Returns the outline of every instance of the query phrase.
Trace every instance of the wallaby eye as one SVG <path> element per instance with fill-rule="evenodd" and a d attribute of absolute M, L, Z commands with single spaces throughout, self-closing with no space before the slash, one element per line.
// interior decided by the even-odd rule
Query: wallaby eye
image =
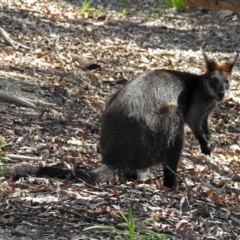
<path fill-rule="evenodd" d="M 225 81 L 226 86 L 227 85 L 229 85 L 229 80 L 227 78 Z"/>

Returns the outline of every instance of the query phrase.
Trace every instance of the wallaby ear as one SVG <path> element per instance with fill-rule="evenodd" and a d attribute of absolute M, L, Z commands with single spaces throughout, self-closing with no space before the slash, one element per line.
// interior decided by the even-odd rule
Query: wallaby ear
<path fill-rule="evenodd" d="M 229 59 L 226 63 L 228 65 L 230 72 L 231 72 L 239 56 L 239 54 L 236 54 L 235 56 Z"/>
<path fill-rule="evenodd" d="M 205 52 L 201 49 L 205 62 L 207 70 L 208 71 L 213 71 L 215 68 L 216 64 L 214 60 L 207 56 Z"/>

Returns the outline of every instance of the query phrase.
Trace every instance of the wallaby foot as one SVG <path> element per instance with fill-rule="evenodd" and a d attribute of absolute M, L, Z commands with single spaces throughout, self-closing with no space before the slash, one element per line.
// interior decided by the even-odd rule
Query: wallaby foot
<path fill-rule="evenodd" d="M 164 180 L 163 185 L 166 187 L 172 188 L 176 187 L 177 183 L 176 178 L 176 173 L 177 167 L 173 167 L 175 168 L 173 170 L 170 166 L 166 165 L 164 169 Z"/>
<path fill-rule="evenodd" d="M 202 143 L 201 148 L 201 152 L 206 155 L 210 155 L 209 156 L 211 155 L 212 146 L 211 142 L 207 142 L 203 145 Z"/>
<path fill-rule="evenodd" d="M 142 182 L 146 182 L 146 181 L 154 179 L 156 176 L 155 174 L 151 173 L 150 168 L 149 168 L 142 170 L 138 170 L 137 172 L 137 176 L 138 180 L 140 180 Z"/>
<path fill-rule="evenodd" d="M 167 187 L 172 188 L 176 187 L 177 183 L 177 170 L 180 160 L 184 143 L 183 133 L 184 131 L 183 125 L 178 129 L 179 135 L 175 137 L 175 142 L 171 143 L 173 144 L 173 146 L 170 150 L 169 148 L 168 156 L 168 160 L 165 165 L 164 168 L 164 180 L 163 185 Z"/>

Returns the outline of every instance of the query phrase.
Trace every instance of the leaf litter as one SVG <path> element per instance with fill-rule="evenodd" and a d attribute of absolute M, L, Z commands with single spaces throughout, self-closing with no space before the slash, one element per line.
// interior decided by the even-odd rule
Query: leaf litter
<path fill-rule="evenodd" d="M 199 74 L 205 70 L 204 62 L 199 50 L 200 46 L 211 56 L 223 60 L 239 50 L 238 46 L 240 27 L 238 14 L 196 9 L 181 10 L 160 8 L 161 1 L 146 0 L 142 1 L 127 1 L 127 13 L 121 15 L 122 7 L 118 0 L 108 1 L 100 0 L 91 2 L 91 8 L 85 12 L 79 11 L 82 2 L 49 0 L 9 1 L 2 0 L 1 8 L 1 27 L 19 47 L 9 45 L 0 39 L 0 67 L 1 90 L 23 98 L 46 103 L 36 109 L 31 109 L 5 101 L 1 102 L 1 122 L 0 131 L 6 142 L 12 144 L 4 149 L 12 158 L 3 162 L 10 166 L 26 162 L 32 165 L 45 164 L 49 165 L 65 163 L 75 167 L 97 167 L 101 158 L 97 150 L 101 112 L 108 97 L 134 76 L 144 71 L 157 68 L 165 68 L 191 72 Z M 1 183 L 2 193 L 0 208 L 0 231 L 3 239 L 114 239 L 114 233 L 98 230 L 82 232 L 82 228 L 102 224 L 111 225 L 121 229 L 124 227 L 118 213 L 120 209 L 126 213 L 130 203 L 136 222 L 151 218 L 156 219 L 147 223 L 147 227 L 156 231 L 174 235 L 176 239 L 239 239 L 240 227 L 239 167 L 240 163 L 239 135 L 240 131 L 239 103 L 240 95 L 238 80 L 240 76 L 238 61 L 233 72 L 231 94 L 214 112 L 211 121 L 212 139 L 215 146 L 211 158 L 200 154 L 198 144 L 190 130 L 186 126 L 186 141 L 183 155 L 179 170 L 179 188 L 173 191 L 163 188 L 159 177 L 145 183 L 135 182 L 126 182 L 116 179 L 98 186 L 94 186 L 71 179 L 67 175 L 62 179 L 29 176 L 17 178 L 11 177 L 3 179 Z M 22 49 L 20 43 L 27 47 Z"/>

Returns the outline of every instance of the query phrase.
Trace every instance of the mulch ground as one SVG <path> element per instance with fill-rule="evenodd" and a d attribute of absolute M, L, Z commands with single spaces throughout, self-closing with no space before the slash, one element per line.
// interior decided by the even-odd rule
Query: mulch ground
<path fill-rule="evenodd" d="M 200 74 L 205 71 L 204 62 L 200 47 L 210 56 L 222 61 L 239 52 L 240 32 L 240 15 L 225 11 L 212 11 L 197 9 L 163 9 L 161 5 L 162 1 L 116 1 L 93 0 L 87 12 L 81 12 L 81 5 L 75 1 L 40 0 L 22 1 L 2 1 L 0 8 L 0 25 L 13 40 L 29 47 L 29 50 L 20 46 L 13 48 L 0 39 L 0 90 L 22 97 L 36 101 L 37 109 L 33 109 L 2 100 L 0 108 L 1 118 L 0 134 L 8 145 L 4 150 L 9 158 L 1 161 L 2 166 L 12 166 L 26 162 L 33 165 L 44 164 L 48 165 L 65 163 L 77 167 L 97 168 L 101 158 L 97 150 L 99 138 L 101 112 L 109 96 L 134 76 L 145 71 L 158 68 L 172 69 Z M 1 179 L 0 222 L 0 239 L 114 239 L 120 234 L 113 231 L 97 229 L 83 232 L 83 228 L 98 225 L 107 225 L 126 230 L 123 219 L 119 215 L 119 209 L 128 215 L 128 205 L 132 208 L 134 218 L 137 223 L 152 218 L 138 229 L 137 234 L 144 228 L 171 235 L 168 239 L 240 239 L 240 178 L 239 174 L 240 162 L 240 148 L 239 144 L 240 132 L 240 92 L 239 88 L 240 66 L 239 60 L 233 70 L 231 96 L 219 105 L 212 115 L 211 122 L 212 138 L 214 149 L 210 157 L 201 155 L 198 142 L 186 126 L 186 141 L 183 155 L 178 174 L 179 187 L 175 191 L 162 187 L 161 170 L 156 178 L 144 183 L 118 179 L 96 186 L 89 185 L 79 179 L 39 177 L 31 175 L 20 177 L 5 175 Z M 38 105 L 37 101 L 44 101 L 44 105 Z M 136 239 L 140 239 L 140 235 L 136 235 Z"/>

